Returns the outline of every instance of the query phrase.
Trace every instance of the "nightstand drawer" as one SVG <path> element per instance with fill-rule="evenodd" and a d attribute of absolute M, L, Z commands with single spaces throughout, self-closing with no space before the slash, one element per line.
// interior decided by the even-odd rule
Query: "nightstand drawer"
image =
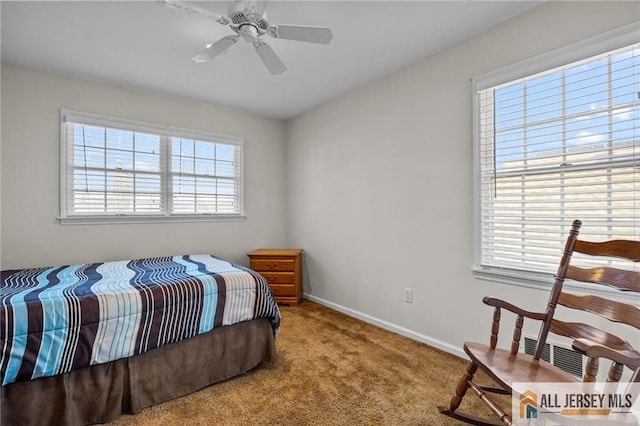
<path fill-rule="evenodd" d="M 296 290 L 294 285 L 284 285 L 270 284 L 269 287 L 271 289 L 272 293 L 276 298 L 282 296 L 295 296 L 296 294 Z"/>
<path fill-rule="evenodd" d="M 258 271 L 265 279 L 269 285 L 276 284 L 294 284 L 295 280 L 294 281 L 295 276 L 294 272 L 274 272 Z"/>
<path fill-rule="evenodd" d="M 269 286 L 276 302 L 281 303 L 297 305 L 302 298 L 303 294 L 302 271 L 302 249 L 262 248 L 248 253 L 250 268 L 259 273 L 265 280 Z"/>
<path fill-rule="evenodd" d="M 267 259 L 255 259 L 255 258 L 251 260 L 251 268 L 258 271 L 289 271 L 293 272 L 295 268 L 295 259 L 279 259 L 275 258 Z"/>

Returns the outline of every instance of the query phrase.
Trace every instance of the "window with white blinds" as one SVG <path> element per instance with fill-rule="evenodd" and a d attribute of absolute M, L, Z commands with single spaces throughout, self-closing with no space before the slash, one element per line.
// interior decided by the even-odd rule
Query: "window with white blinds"
<path fill-rule="evenodd" d="M 69 111 L 62 111 L 61 219 L 63 223 L 106 221 L 135 221 L 243 217 L 242 168 L 242 138 L 203 133 L 189 130 L 116 119 Z"/>
<path fill-rule="evenodd" d="M 179 137 L 171 137 L 171 163 L 170 178 L 172 189 L 171 207 L 174 213 L 184 213 L 235 214 L 238 206 L 237 193 L 239 170 L 239 163 L 237 146 Z"/>
<path fill-rule="evenodd" d="M 583 223 L 581 237 L 595 241 L 609 239 L 640 239 L 640 44 L 635 43 L 574 62 L 494 85 L 487 85 L 476 90 L 476 211 L 476 271 L 505 276 L 541 277 L 555 272 L 572 221 L 579 218 Z"/>

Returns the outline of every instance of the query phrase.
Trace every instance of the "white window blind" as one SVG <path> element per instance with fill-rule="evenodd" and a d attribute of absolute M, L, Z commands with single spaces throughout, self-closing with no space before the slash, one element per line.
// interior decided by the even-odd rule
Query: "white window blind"
<path fill-rule="evenodd" d="M 238 138 L 211 134 L 67 111 L 62 111 L 61 221 L 108 219 L 128 220 L 230 217 L 243 215 L 242 166 L 242 140 Z"/>
<path fill-rule="evenodd" d="M 240 201 L 237 196 L 240 191 L 238 179 L 240 172 L 240 152 L 235 146 L 231 145 L 177 137 L 171 137 L 171 159 L 172 211 L 179 213 L 207 213 L 212 214 L 219 213 L 232 214 L 236 212 Z"/>
<path fill-rule="evenodd" d="M 70 214 L 157 214 L 163 212 L 162 170 L 161 165 L 160 137 L 156 135 L 71 122 L 69 121 L 67 130 L 69 146 L 69 169 L 67 181 L 67 209 Z"/>
<path fill-rule="evenodd" d="M 583 223 L 581 237 L 595 241 L 620 238 L 640 239 L 640 43 L 629 46 L 521 78 L 478 90 L 476 94 L 477 143 L 476 158 L 477 191 L 476 270 L 489 270 L 496 274 L 550 274 L 555 272 L 572 221 L 579 218 Z"/>

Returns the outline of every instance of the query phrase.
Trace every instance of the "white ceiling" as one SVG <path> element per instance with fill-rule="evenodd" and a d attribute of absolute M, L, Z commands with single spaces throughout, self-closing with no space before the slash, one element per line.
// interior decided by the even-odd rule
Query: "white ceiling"
<path fill-rule="evenodd" d="M 42 70 L 56 72 L 239 109 L 268 117 L 287 119 L 369 82 L 391 73 L 525 11 L 540 3 L 535 1 L 273 1 L 269 2 L 266 10 L 270 24 L 293 24 L 331 27 L 334 38 L 328 46 L 264 37 L 289 69 L 283 74 L 271 76 L 249 44 L 240 40 L 224 54 L 205 64 L 194 63 L 190 59 L 206 41 L 215 41 L 231 33 L 230 29 L 211 20 L 162 6 L 152 1 L 1 1 L 1 47 L 2 61 Z M 230 1 L 193 2 L 193 4 L 224 16 Z"/>

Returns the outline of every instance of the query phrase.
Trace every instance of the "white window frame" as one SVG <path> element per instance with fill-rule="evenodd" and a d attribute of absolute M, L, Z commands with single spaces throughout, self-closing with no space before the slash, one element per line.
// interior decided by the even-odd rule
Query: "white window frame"
<path fill-rule="evenodd" d="M 246 219 L 244 211 L 244 141 L 241 137 L 204 132 L 176 127 L 111 117 L 95 114 L 62 109 L 60 113 L 60 214 L 58 218 L 61 225 L 128 223 L 192 222 L 205 221 L 237 221 Z M 67 122 L 79 123 L 101 127 L 140 132 L 156 135 L 160 137 L 160 150 L 165 152 L 161 156 L 161 174 L 163 197 L 163 212 L 156 214 L 112 214 L 84 214 L 69 212 L 67 195 L 68 191 L 68 174 L 70 170 L 67 128 Z M 177 137 L 221 144 L 233 145 L 239 148 L 236 156 L 238 173 L 236 180 L 236 186 L 238 206 L 238 212 L 230 214 L 212 213 L 195 213 L 191 214 L 171 213 L 171 190 L 169 180 L 171 173 L 171 157 L 167 154 L 172 137 Z"/>
<path fill-rule="evenodd" d="M 481 240 L 482 223 L 481 212 L 482 202 L 481 198 L 482 188 L 480 153 L 481 147 L 480 92 L 486 89 L 599 55 L 640 42 L 640 22 L 635 22 L 624 26 L 561 48 L 481 75 L 472 79 L 473 91 L 473 120 L 474 156 L 473 175 L 474 183 L 473 198 L 473 261 L 472 270 L 475 277 L 483 280 L 547 290 L 553 282 L 554 273 L 528 272 L 482 265 Z M 628 299 L 626 295 L 620 296 L 603 287 L 595 291 L 619 299 Z M 584 284 L 567 282 L 567 288 L 584 289 Z M 559 261 L 561 253 L 557 253 Z M 565 234 L 562 238 L 567 239 Z"/>

